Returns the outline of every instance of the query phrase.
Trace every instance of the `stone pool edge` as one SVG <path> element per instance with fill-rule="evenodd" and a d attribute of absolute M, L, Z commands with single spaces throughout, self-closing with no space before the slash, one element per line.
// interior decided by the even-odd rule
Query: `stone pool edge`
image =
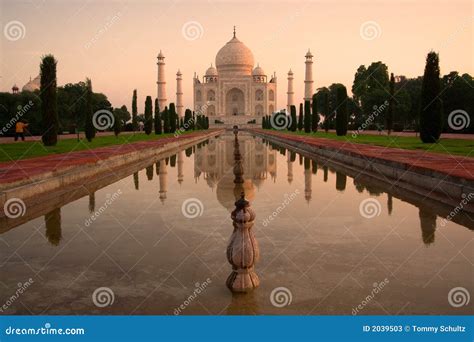
<path fill-rule="evenodd" d="M 374 177 L 388 184 L 387 180 L 395 182 L 396 186 L 454 207 L 458 206 L 465 198 L 469 194 L 474 193 L 474 182 L 468 179 L 453 176 L 439 172 L 433 172 L 429 171 L 423 174 L 419 168 L 409 170 L 405 165 L 396 161 L 390 161 L 370 156 L 364 156 L 362 153 L 358 156 L 351 152 L 342 149 L 336 150 L 322 146 L 316 146 L 308 144 L 302 144 L 301 141 L 293 140 L 291 135 L 272 134 L 256 129 L 249 129 L 248 132 L 255 134 L 296 152 L 303 152 L 318 157 L 322 157 L 334 163 L 341 164 L 346 167 L 350 167 L 362 169 L 361 173 Z M 463 210 L 467 212 L 474 213 L 474 202 L 467 205 L 463 206 Z M 366 165 L 369 160 L 371 165 Z"/>
<path fill-rule="evenodd" d="M 40 175 L 36 175 L 33 181 L 17 185 L 5 183 L 1 185 L 8 188 L 0 190 L 0 205 L 2 208 L 7 200 L 14 198 L 19 198 L 23 200 L 59 189 L 66 186 L 75 184 L 104 174 L 108 172 L 113 168 L 122 167 L 136 163 L 148 159 L 155 158 L 162 154 L 170 153 L 175 150 L 178 151 L 218 135 L 225 131 L 222 129 L 218 129 L 195 136 L 172 142 L 166 143 L 160 146 L 151 146 L 145 149 L 137 150 L 116 155 L 103 159 L 81 165 L 70 167 L 65 167 L 64 170 L 47 171 Z"/>

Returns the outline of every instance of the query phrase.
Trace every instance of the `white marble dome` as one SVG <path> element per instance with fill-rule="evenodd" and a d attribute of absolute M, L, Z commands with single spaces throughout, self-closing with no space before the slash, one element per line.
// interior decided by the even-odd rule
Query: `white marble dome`
<path fill-rule="evenodd" d="M 266 75 L 263 69 L 263 67 L 262 69 L 259 65 L 253 70 L 252 75 L 255 76 L 264 76 Z"/>
<path fill-rule="evenodd" d="M 223 72 L 231 72 L 235 74 L 240 74 L 251 75 L 254 64 L 254 58 L 252 53 L 250 49 L 244 44 L 234 36 L 229 42 L 220 49 L 216 56 L 216 66 L 220 75 Z"/>
<path fill-rule="evenodd" d="M 207 70 L 205 74 L 205 76 L 218 76 L 218 72 L 216 68 L 212 66 L 212 63 L 211 65 Z"/>
<path fill-rule="evenodd" d="M 40 89 L 40 75 L 39 75 L 32 80 L 31 80 L 27 83 L 22 87 L 22 91 L 26 91 L 33 92 Z"/>

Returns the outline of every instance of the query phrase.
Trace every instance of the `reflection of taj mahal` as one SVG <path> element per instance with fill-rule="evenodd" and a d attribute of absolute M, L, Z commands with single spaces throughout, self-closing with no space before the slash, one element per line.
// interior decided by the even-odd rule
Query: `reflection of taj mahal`
<path fill-rule="evenodd" d="M 216 67 L 209 66 L 202 81 L 195 75 L 194 80 L 194 110 L 199 111 L 208 116 L 211 120 L 218 119 L 227 123 L 245 123 L 253 118 L 259 120 L 262 116 L 273 113 L 276 109 L 276 102 L 277 80 L 275 74 L 268 80 L 264 71 L 260 66 L 254 67 L 254 58 L 250 49 L 237 38 L 234 30 L 234 37 L 219 50 L 216 56 Z"/>
<path fill-rule="evenodd" d="M 200 178 L 202 175 L 209 186 L 216 189 L 216 193 L 219 201 L 222 205 L 230 210 L 234 208 L 234 204 L 235 198 L 232 191 L 235 187 L 233 169 L 235 164 L 234 155 L 234 136 L 227 134 L 214 139 L 210 139 L 208 144 L 196 150 L 194 168 L 195 178 Z M 255 186 L 259 186 L 262 182 L 270 176 L 272 179 L 276 178 L 276 169 L 277 151 L 268 149 L 260 138 L 254 137 L 244 134 L 239 134 L 239 149 L 242 156 L 243 178 L 244 179 L 243 188 L 248 199 L 252 200 L 254 197 Z"/>

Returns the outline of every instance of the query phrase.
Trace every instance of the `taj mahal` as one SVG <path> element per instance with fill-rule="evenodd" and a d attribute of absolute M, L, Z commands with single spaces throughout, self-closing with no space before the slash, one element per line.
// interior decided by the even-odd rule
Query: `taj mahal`
<path fill-rule="evenodd" d="M 260 124 L 263 116 L 271 114 L 279 110 L 277 102 L 277 79 L 276 72 L 269 76 L 259 64 L 255 65 L 253 53 L 244 43 L 237 38 L 236 31 L 234 26 L 233 36 L 217 53 L 215 60 L 215 67 L 212 63 L 201 79 L 196 72 L 193 77 L 193 95 L 194 111 L 209 117 L 211 125 L 216 123 L 228 125 L 244 125 L 253 123 Z M 158 71 L 157 80 L 157 98 L 161 109 L 169 104 L 166 96 L 165 59 L 164 54 L 160 51 L 157 60 Z M 305 60 L 304 101 L 311 101 L 313 93 L 312 60 L 313 56 L 309 50 L 305 56 Z M 183 102 L 182 73 L 178 70 L 176 76 L 177 85 L 176 98 L 176 109 L 179 117 L 183 117 L 184 113 Z M 293 81 L 293 73 L 290 68 L 287 75 L 287 102 L 284 107 L 288 113 L 291 105 L 295 105 Z"/>

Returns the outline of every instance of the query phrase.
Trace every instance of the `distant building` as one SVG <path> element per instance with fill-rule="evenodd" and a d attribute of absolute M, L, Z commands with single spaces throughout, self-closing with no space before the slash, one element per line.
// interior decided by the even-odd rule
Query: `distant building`
<path fill-rule="evenodd" d="M 40 75 L 39 75 L 33 79 L 32 80 L 30 76 L 30 81 L 27 83 L 22 87 L 22 91 L 26 91 L 33 92 L 40 89 Z"/>

